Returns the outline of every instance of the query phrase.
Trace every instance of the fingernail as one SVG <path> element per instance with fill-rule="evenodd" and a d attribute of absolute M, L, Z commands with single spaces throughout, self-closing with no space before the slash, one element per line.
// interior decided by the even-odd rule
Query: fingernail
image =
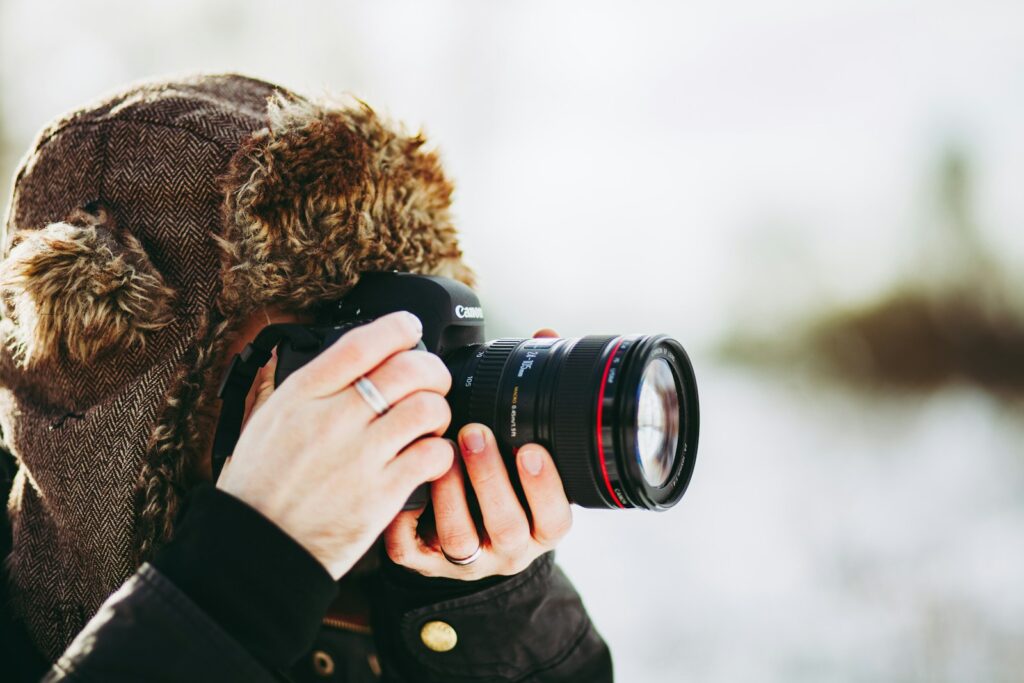
<path fill-rule="evenodd" d="M 422 335 L 422 323 L 420 319 L 415 315 L 407 311 L 403 313 L 405 313 L 417 335 Z"/>
<path fill-rule="evenodd" d="M 482 431 L 476 428 L 471 428 L 466 431 L 463 436 L 463 442 L 465 447 L 469 452 L 474 454 L 482 452 L 486 446 L 486 441 Z"/>
<path fill-rule="evenodd" d="M 539 474 L 543 465 L 543 458 L 541 452 L 535 448 L 523 448 L 521 451 L 521 458 L 524 469 L 530 474 L 535 476 Z"/>

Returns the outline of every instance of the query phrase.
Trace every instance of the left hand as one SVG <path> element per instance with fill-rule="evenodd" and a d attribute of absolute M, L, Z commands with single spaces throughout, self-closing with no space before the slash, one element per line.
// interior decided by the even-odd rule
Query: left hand
<path fill-rule="evenodd" d="M 571 528 L 572 512 L 553 459 L 546 449 L 537 444 L 526 444 L 517 451 L 516 464 L 529 509 L 529 515 L 515 494 L 509 475 L 491 430 L 481 424 L 466 424 L 459 433 L 462 457 L 456 458 L 450 470 L 431 485 L 435 533 L 422 537 L 418 528 L 423 509 L 401 512 L 384 531 L 385 548 L 392 561 L 427 576 L 472 580 L 494 575 L 511 575 L 523 571 L 534 559 L 555 547 Z M 473 517 L 466 494 L 466 476 L 478 500 L 483 524 L 482 530 Z M 456 565 L 446 560 L 441 548 L 450 556 L 459 558 L 471 556 L 479 546 L 482 552 L 478 559 L 468 565 Z M 558 336 L 546 328 L 534 337 Z"/>

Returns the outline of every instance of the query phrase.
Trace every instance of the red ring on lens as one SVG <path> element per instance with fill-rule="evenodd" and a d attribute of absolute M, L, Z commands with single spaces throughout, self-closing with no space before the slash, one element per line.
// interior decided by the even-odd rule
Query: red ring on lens
<path fill-rule="evenodd" d="M 596 440 L 601 470 L 606 487 L 612 499 L 619 508 L 626 508 L 616 495 L 612 486 L 605 461 L 602 433 L 602 422 L 603 406 L 607 381 L 611 366 L 619 347 L 623 341 L 621 337 L 610 352 L 603 374 L 600 387 L 596 419 Z"/>

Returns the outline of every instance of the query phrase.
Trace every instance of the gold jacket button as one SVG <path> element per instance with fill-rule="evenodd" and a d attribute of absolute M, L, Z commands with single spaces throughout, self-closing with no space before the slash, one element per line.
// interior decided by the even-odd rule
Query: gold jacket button
<path fill-rule="evenodd" d="M 446 652 L 451 650 L 456 646 L 458 638 L 455 629 L 447 623 L 442 621 L 430 621 L 423 626 L 420 633 L 422 641 L 427 648 L 435 652 Z"/>

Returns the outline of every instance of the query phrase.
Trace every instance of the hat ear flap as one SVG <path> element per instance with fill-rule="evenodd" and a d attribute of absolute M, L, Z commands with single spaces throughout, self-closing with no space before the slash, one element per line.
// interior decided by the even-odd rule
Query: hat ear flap
<path fill-rule="evenodd" d="M 117 231 L 104 208 L 96 216 L 79 210 L 66 222 L 52 223 L 39 230 L 26 230 L 16 233 L 8 256 L 0 265 L 0 309 L 9 322 L 6 342 L 20 365 L 27 366 L 48 360 L 66 358 L 82 363 L 93 361 L 111 353 L 144 346 L 149 334 L 172 323 L 175 293 L 152 264 L 139 240 L 128 232 Z"/>

